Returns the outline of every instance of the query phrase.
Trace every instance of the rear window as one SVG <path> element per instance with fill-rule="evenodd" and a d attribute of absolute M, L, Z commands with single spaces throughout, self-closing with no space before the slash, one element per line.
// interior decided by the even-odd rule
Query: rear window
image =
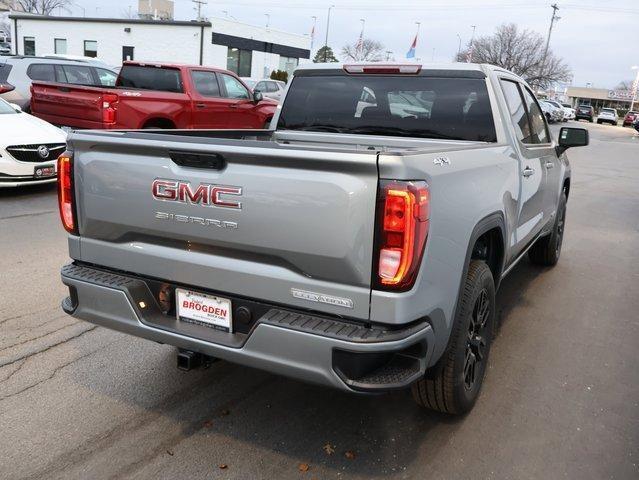
<path fill-rule="evenodd" d="M 31 80 L 42 81 L 46 81 L 55 82 L 56 80 L 53 64 L 31 64 L 27 70 L 27 75 Z"/>
<path fill-rule="evenodd" d="M 602 112 L 609 113 L 615 113 L 615 110 L 610 108 L 604 108 L 603 107 Z"/>
<path fill-rule="evenodd" d="M 278 125 L 278 129 L 432 138 L 495 142 L 496 136 L 492 113 L 485 80 L 472 78 L 435 78 L 422 76 L 348 75 L 328 75 L 324 76 L 300 76 L 294 78 L 283 106 Z"/>
<path fill-rule="evenodd" d="M 117 83 L 118 86 L 137 89 L 163 91 L 180 93 L 183 92 L 180 70 L 171 68 L 161 68 L 149 66 L 126 65 L 122 67 Z"/>

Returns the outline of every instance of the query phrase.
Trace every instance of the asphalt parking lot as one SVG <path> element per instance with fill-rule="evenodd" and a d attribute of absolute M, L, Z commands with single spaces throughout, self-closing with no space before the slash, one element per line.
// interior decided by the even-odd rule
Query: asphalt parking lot
<path fill-rule="evenodd" d="M 313 386 L 219 361 L 207 370 L 184 372 L 175 369 L 175 349 L 79 322 L 65 315 L 58 305 L 67 292 L 59 280 L 59 268 L 68 261 L 65 235 L 59 223 L 54 186 L 0 191 L 0 479 L 36 478 L 271 479 L 382 478 L 451 479 L 639 479 L 639 140 L 630 128 L 580 123 L 591 131 L 591 146 L 569 151 L 573 174 L 562 258 L 554 269 L 541 269 L 524 260 L 503 283 L 497 297 L 501 326 L 492 350 L 488 375 L 476 408 L 466 417 L 452 418 L 420 410 L 405 392 L 363 398 Z"/>

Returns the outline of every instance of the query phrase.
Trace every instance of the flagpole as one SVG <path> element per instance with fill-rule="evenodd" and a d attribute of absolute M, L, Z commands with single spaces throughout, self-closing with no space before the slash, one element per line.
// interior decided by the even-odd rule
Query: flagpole
<path fill-rule="evenodd" d="M 317 16 L 312 16 L 313 20 L 314 20 L 312 29 L 311 34 L 311 43 L 310 48 L 311 52 L 312 52 L 314 44 L 315 29 L 316 29 Z"/>
<path fill-rule="evenodd" d="M 421 23 L 422 22 L 415 22 L 417 25 L 417 30 L 415 38 L 415 57 L 416 55 L 416 51 L 418 39 Z"/>
<path fill-rule="evenodd" d="M 365 23 L 365 19 L 359 19 L 362 24 L 362 26 L 360 34 L 358 41 L 356 45 L 356 54 L 361 52 L 363 48 L 363 38 Z"/>

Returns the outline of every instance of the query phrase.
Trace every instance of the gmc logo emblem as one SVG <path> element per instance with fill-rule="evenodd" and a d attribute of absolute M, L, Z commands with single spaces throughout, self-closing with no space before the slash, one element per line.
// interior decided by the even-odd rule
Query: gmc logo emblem
<path fill-rule="evenodd" d="M 183 203 L 198 204 L 206 206 L 236 209 L 242 209 L 242 202 L 237 202 L 227 198 L 227 196 L 242 196 L 242 187 L 207 184 L 200 184 L 194 191 L 189 182 L 160 179 L 155 179 L 152 184 L 152 194 L 154 199 L 162 201 L 174 201 Z"/>

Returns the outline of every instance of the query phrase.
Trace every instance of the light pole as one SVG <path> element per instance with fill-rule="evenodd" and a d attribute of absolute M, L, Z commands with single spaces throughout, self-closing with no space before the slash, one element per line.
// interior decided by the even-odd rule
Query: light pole
<path fill-rule="evenodd" d="M 458 44 L 458 49 L 457 56 L 459 57 L 461 50 L 461 44 L 462 42 L 461 37 L 458 33 L 457 35 L 459 43 Z"/>
<path fill-rule="evenodd" d="M 637 90 L 639 86 L 639 66 L 634 66 L 630 68 L 633 70 L 637 70 L 637 74 L 632 86 L 632 98 L 631 102 L 630 111 L 632 111 L 634 106 L 636 99 Z"/>
<path fill-rule="evenodd" d="M 467 63 L 471 63 L 472 61 L 473 52 L 474 46 L 474 38 L 476 27 L 476 25 L 471 25 L 472 29 L 472 33 L 471 38 L 469 50 L 467 58 Z"/>
<path fill-rule="evenodd" d="M 266 17 L 266 22 L 265 26 L 267 30 L 268 29 L 270 25 L 270 14 L 266 13 L 264 14 Z"/>
<path fill-rule="evenodd" d="M 335 5 L 331 5 L 328 9 L 327 20 L 325 37 L 324 52 L 324 62 L 325 64 L 327 60 L 328 40 L 329 35 L 330 19 L 331 9 L 335 7 Z"/>

